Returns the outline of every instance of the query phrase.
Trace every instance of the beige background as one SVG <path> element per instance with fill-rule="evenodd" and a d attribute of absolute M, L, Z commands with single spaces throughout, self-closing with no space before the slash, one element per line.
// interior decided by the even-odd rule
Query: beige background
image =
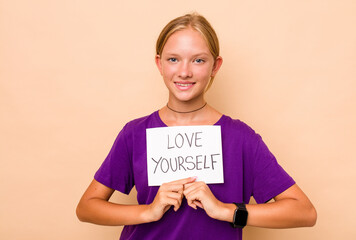
<path fill-rule="evenodd" d="M 208 102 L 224 113 L 246 122 L 262 135 L 274 154 L 312 200 L 318 211 L 318 222 L 314 228 L 279 230 L 249 228 L 245 229 L 245 239 L 306 239 L 352 239 L 356 237 L 355 222 L 356 207 L 353 200 L 356 196 L 355 185 L 356 89 L 356 1 L 339 0 L 263 1 L 222 0 L 218 1 L 164 0 L 152 1 L 34 0 L 0 0 L 0 235 L 2 239 L 117 239 L 121 227 L 104 227 L 79 222 L 75 215 L 76 204 L 109 150 L 117 134 L 127 121 L 153 112 L 166 104 L 167 92 L 154 63 L 154 45 L 161 28 L 172 18 L 195 10 L 206 16 L 214 26 L 220 38 L 224 64 L 208 96 Z M 115 194 L 113 201 L 135 202 L 135 193 L 130 196 Z"/>

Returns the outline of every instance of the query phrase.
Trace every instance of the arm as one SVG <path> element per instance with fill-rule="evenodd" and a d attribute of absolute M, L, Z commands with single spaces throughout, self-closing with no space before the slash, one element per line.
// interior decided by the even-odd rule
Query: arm
<path fill-rule="evenodd" d="M 76 212 L 79 220 L 96 224 L 113 226 L 122 225 L 130 225 L 158 221 L 169 208 L 173 205 L 176 212 L 179 208 L 183 197 L 183 185 L 195 180 L 193 177 L 184 179 L 164 184 L 160 187 L 154 200 L 150 205 L 127 205 L 112 203 L 108 201 L 115 190 L 109 188 L 95 180 L 93 180 L 86 191 L 83 195 L 77 207 Z"/>
<path fill-rule="evenodd" d="M 77 216 L 79 220 L 84 222 L 88 222 L 101 225 L 112 225 L 110 226 L 129 224 L 135 224 L 147 222 L 146 221 L 144 212 L 145 213 L 147 205 L 138 206 L 132 205 L 125 205 L 117 204 L 109 202 L 109 200 L 114 191 L 113 189 L 109 188 L 95 180 L 93 180 L 83 195 L 77 207 L 76 212 Z"/>
<path fill-rule="evenodd" d="M 274 198 L 275 202 L 268 203 L 264 204 L 250 204 L 246 206 L 249 213 L 248 221 L 247 224 L 251 226 L 274 228 L 308 227 L 311 227 L 315 225 L 317 219 L 317 215 L 316 211 L 314 207 L 308 198 L 300 188 L 296 184 L 291 187 L 282 193 L 278 195 Z"/>
<path fill-rule="evenodd" d="M 307 197 L 297 185 L 294 185 L 274 198 L 275 202 L 263 204 L 251 204 L 245 205 L 249 214 L 248 217 L 247 225 L 251 226 L 271 228 L 280 228 L 303 227 L 316 225 L 316 211 L 312 204 Z M 201 182 L 191 184 L 187 184 L 184 193 L 190 206 L 194 208 L 200 207 L 203 208 L 210 217 L 223 221 L 232 222 L 233 217 L 236 206 L 233 204 L 227 203 L 223 203 L 216 199 L 206 184 Z"/>

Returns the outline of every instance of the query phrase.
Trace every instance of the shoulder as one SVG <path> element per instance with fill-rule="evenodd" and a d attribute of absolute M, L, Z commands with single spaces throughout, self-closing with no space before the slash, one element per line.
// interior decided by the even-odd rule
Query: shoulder
<path fill-rule="evenodd" d="M 228 116 L 224 115 L 223 116 L 222 121 L 219 121 L 219 122 L 221 126 L 221 132 L 223 140 L 232 143 L 240 145 L 248 149 L 253 149 L 260 144 L 260 143 L 262 139 L 260 135 L 250 126 L 244 122 L 238 119 L 234 119 Z"/>
<path fill-rule="evenodd" d="M 254 129 L 244 122 L 238 119 L 233 119 L 232 117 L 225 115 L 224 114 L 218 124 L 221 125 L 223 131 L 226 132 L 233 132 L 234 134 L 238 133 L 240 135 L 248 136 L 252 136 L 256 135 L 256 133 Z"/>
<path fill-rule="evenodd" d="M 131 149 L 133 145 L 134 142 L 140 141 L 145 139 L 146 129 L 158 124 L 159 124 L 159 122 L 156 115 L 157 113 L 158 112 L 154 112 L 149 115 L 141 117 L 131 120 L 124 125 L 124 126 L 119 132 L 116 138 L 114 145 L 121 146 L 124 144 L 126 148 Z"/>
<path fill-rule="evenodd" d="M 128 137 L 128 136 L 145 134 L 147 128 L 164 127 L 164 123 L 161 120 L 158 115 L 158 111 L 156 111 L 146 116 L 140 117 L 127 122 L 121 131 L 121 135 L 122 134 Z"/>
<path fill-rule="evenodd" d="M 162 124 L 158 116 L 158 112 L 156 111 L 146 116 L 140 117 L 127 122 L 124 128 L 126 129 L 130 129 L 145 128 L 158 127 L 162 125 Z"/>

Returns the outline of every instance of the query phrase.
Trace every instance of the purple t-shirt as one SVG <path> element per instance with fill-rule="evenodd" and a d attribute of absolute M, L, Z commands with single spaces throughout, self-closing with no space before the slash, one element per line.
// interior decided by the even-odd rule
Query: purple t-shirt
<path fill-rule="evenodd" d="M 242 122 L 223 115 L 215 125 L 221 125 L 223 159 L 224 179 L 224 184 L 209 184 L 210 189 L 217 199 L 225 203 L 240 202 L 248 203 L 252 195 L 258 203 L 265 203 L 294 184 L 294 180 L 288 175 L 278 163 L 261 138 L 254 130 Z M 137 190 L 137 199 L 139 204 L 150 204 L 154 199 L 159 187 L 149 187 L 147 173 L 146 128 L 167 127 L 159 116 L 157 111 L 148 116 L 136 119 L 126 124 L 116 139 L 107 157 L 95 175 L 95 179 L 106 186 L 126 194 L 130 192 L 134 185 Z M 202 208 L 195 210 L 187 205 L 185 198 L 179 210 L 175 213 L 172 207 L 165 213 L 161 220 L 156 222 L 125 226 L 120 239 L 203 239 L 242 239 L 242 233 L 241 229 L 232 228 L 228 222 L 221 221 L 210 218 Z"/>

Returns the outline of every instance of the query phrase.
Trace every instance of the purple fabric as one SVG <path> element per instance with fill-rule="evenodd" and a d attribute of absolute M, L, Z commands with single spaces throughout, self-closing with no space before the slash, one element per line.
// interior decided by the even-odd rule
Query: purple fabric
<path fill-rule="evenodd" d="M 248 203 L 252 195 L 258 203 L 265 203 L 294 184 L 294 180 L 283 170 L 258 134 L 248 126 L 242 122 L 223 115 L 215 125 L 221 125 L 224 173 L 224 184 L 208 184 L 211 190 L 218 200 L 226 203 L 239 202 Z M 132 187 L 136 185 L 137 193 L 138 204 L 150 204 L 158 191 L 158 187 L 149 187 L 147 178 L 146 147 L 146 128 L 164 127 L 166 126 L 159 117 L 158 110 L 150 115 L 127 123 L 116 139 L 109 154 L 95 175 L 97 181 L 111 188 L 127 194 L 131 191 Z M 188 206 L 184 199 L 181 208 L 175 213 L 172 207 L 159 221 L 145 224 L 125 226 L 119 239 L 215 239 L 242 239 L 242 231 L 231 227 L 229 223 L 212 219 L 201 209 L 195 210 Z"/>

